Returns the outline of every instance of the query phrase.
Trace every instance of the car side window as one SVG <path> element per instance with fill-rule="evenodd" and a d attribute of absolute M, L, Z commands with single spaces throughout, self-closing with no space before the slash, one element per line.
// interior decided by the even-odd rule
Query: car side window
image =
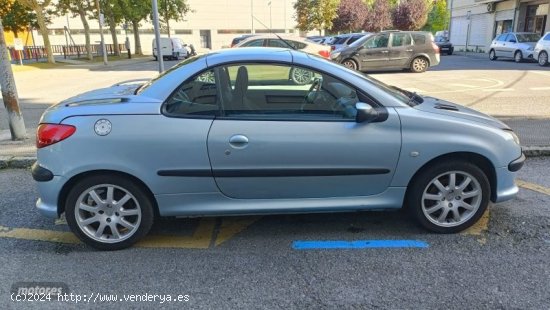
<path fill-rule="evenodd" d="M 354 88 L 331 76 L 312 70 L 289 65 L 255 64 L 233 64 L 224 66 L 220 66 L 214 69 L 221 75 L 227 74 L 228 78 L 227 82 L 220 80 L 220 83 L 227 83 L 227 86 L 219 85 L 220 89 L 228 88 L 231 92 L 223 93 L 222 99 L 224 115 L 221 117 L 256 120 L 309 120 L 316 121 L 355 120 L 356 114 L 355 104 L 359 102 L 358 94 Z"/>
<path fill-rule="evenodd" d="M 407 46 L 412 44 L 411 38 L 409 34 L 403 33 L 396 33 L 392 34 L 392 47 Z"/>
<path fill-rule="evenodd" d="M 279 39 L 270 39 L 268 42 L 268 46 L 271 47 L 276 47 L 287 48 L 291 47 L 297 49 L 302 49 L 306 47 L 306 44 L 303 43 L 290 40 L 286 40 L 285 39 L 286 43 Z"/>
<path fill-rule="evenodd" d="M 413 37 L 414 45 L 424 45 L 426 43 L 426 39 L 425 35 L 421 34 L 413 34 L 412 37 Z"/>
<path fill-rule="evenodd" d="M 508 34 L 506 38 L 506 41 L 509 42 L 516 42 L 516 37 L 512 34 Z"/>
<path fill-rule="evenodd" d="M 545 36 L 543 39 L 545 41 L 550 41 L 550 33 L 549 33 L 546 35 Z"/>
<path fill-rule="evenodd" d="M 259 39 L 257 40 L 253 40 L 248 42 L 242 45 L 245 47 L 259 47 L 263 46 L 264 41 L 263 39 Z"/>
<path fill-rule="evenodd" d="M 389 34 L 381 34 L 373 37 L 365 42 L 364 47 L 368 49 L 377 48 L 384 48 L 388 46 L 389 36 Z"/>
<path fill-rule="evenodd" d="M 364 36 L 360 35 L 357 35 L 359 36 L 353 36 L 349 39 L 347 43 L 348 45 L 351 44 Z"/>
<path fill-rule="evenodd" d="M 213 70 L 209 70 L 193 77 L 182 84 L 166 101 L 163 109 L 165 113 L 170 116 L 214 116 L 219 115 L 220 109 L 220 104 L 215 75 Z"/>

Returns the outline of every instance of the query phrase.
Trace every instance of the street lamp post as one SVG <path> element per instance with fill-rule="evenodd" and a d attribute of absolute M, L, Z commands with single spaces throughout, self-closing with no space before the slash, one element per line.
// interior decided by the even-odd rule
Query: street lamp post
<path fill-rule="evenodd" d="M 162 56 L 160 37 L 159 17 L 158 14 L 158 4 L 157 0 L 152 0 L 153 21 L 155 36 L 155 40 L 157 52 L 158 68 L 160 74 L 164 71 L 163 54 Z"/>
<path fill-rule="evenodd" d="M 272 1 L 269 1 L 268 3 L 270 15 L 270 29 L 272 32 L 273 27 L 272 29 Z"/>
<path fill-rule="evenodd" d="M 104 39 L 103 30 L 103 23 L 104 19 L 102 13 L 101 15 L 99 0 L 96 0 L 96 8 L 98 12 L 99 29 L 100 33 L 101 47 L 102 48 L 103 60 L 104 65 L 107 65 L 108 63 L 107 53 Z"/>

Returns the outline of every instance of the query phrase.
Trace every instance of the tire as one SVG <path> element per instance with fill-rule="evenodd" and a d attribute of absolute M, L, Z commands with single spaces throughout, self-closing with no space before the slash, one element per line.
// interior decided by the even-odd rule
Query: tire
<path fill-rule="evenodd" d="M 490 184 L 487 177 L 479 167 L 467 162 L 452 160 L 437 163 L 420 172 L 410 184 L 407 193 L 406 204 L 412 214 L 423 227 L 433 232 L 440 233 L 454 233 L 459 232 L 475 224 L 483 214 L 487 208 L 491 194 Z M 451 174 L 455 174 L 455 185 L 453 190 L 451 184 Z M 435 180 L 439 180 L 439 185 L 443 185 L 442 189 L 435 185 Z M 469 184 L 466 179 L 470 179 Z M 460 189 L 463 185 L 465 189 Z M 477 189 L 478 193 L 474 195 Z"/>
<path fill-rule="evenodd" d="M 492 61 L 499 59 L 498 58 L 496 55 L 496 53 L 492 48 L 489 53 L 489 59 Z"/>
<path fill-rule="evenodd" d="M 514 54 L 514 61 L 517 63 L 521 63 L 523 60 L 522 52 L 520 51 L 516 51 Z"/>
<path fill-rule="evenodd" d="M 549 63 L 548 57 L 548 53 L 545 51 L 541 51 L 539 54 L 537 61 L 538 61 L 539 66 L 547 66 Z"/>
<path fill-rule="evenodd" d="M 449 50 L 447 53 L 448 56 L 449 54 L 449 56 L 453 54 L 453 50 Z"/>
<path fill-rule="evenodd" d="M 358 65 L 356 61 L 352 59 L 344 59 L 346 60 L 342 61 L 342 65 L 343 65 L 347 68 L 357 71 L 358 69 Z"/>
<path fill-rule="evenodd" d="M 410 66 L 410 71 L 416 73 L 420 73 L 424 72 L 428 69 L 429 65 L 429 61 L 424 57 L 420 56 L 421 57 L 417 57 L 412 60 Z"/>
<path fill-rule="evenodd" d="M 94 175 L 78 181 L 70 190 L 67 197 L 65 208 L 67 223 L 74 234 L 84 243 L 99 250 L 118 250 L 130 247 L 148 233 L 153 223 L 154 217 L 153 205 L 143 188 L 130 179 L 114 174 Z M 109 191 L 113 192 L 109 202 Z M 117 202 L 123 203 L 117 207 Z"/>
<path fill-rule="evenodd" d="M 157 61 L 158 61 L 158 57 L 156 56 L 154 56 L 154 60 Z"/>
<path fill-rule="evenodd" d="M 313 79 L 314 75 L 312 71 L 304 69 L 292 67 L 289 73 L 290 77 L 290 78 L 293 82 L 294 83 L 298 85 L 303 85 L 310 84 Z"/>

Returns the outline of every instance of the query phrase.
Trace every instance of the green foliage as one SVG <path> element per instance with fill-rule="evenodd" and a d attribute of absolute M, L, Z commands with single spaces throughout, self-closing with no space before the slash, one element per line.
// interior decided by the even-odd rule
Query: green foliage
<path fill-rule="evenodd" d="M 435 32 L 447 29 L 449 21 L 450 13 L 447 9 L 447 4 L 446 0 L 436 0 L 428 16 L 428 20 L 426 24 L 423 29 L 427 31 Z"/>
<path fill-rule="evenodd" d="M 36 18 L 36 14 L 31 10 L 17 2 L 14 2 L 10 10 L 6 14 L 2 16 L 2 22 L 5 30 L 10 31 L 17 35 L 17 33 L 26 30 L 30 26 L 37 27 Z"/>
<path fill-rule="evenodd" d="M 340 1 L 341 0 L 299 0 L 293 5 L 296 11 L 295 15 L 295 19 L 297 22 L 297 28 L 303 31 L 308 31 L 316 29 L 320 31 L 324 29 L 328 29 L 332 28 L 334 19 L 338 16 L 337 11 Z"/>
<path fill-rule="evenodd" d="M 183 20 L 185 15 L 190 11 L 190 7 L 185 0 L 159 0 L 158 3 L 159 18 L 161 23 L 168 23 L 170 20 L 179 21 Z"/>
<path fill-rule="evenodd" d="M 10 9 L 14 2 L 14 0 L 0 0 L 0 18 L 3 18 L 10 10 Z"/>
<path fill-rule="evenodd" d="M 127 22 L 135 22 L 133 21 L 139 22 L 147 18 L 152 10 L 152 0 L 117 0 L 118 6 L 122 9 L 123 15 L 123 20 Z"/>

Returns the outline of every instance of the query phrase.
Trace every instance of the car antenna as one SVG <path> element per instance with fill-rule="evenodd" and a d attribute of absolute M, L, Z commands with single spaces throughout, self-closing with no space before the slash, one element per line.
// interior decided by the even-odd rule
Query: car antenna
<path fill-rule="evenodd" d="M 293 46 L 277 34 L 273 32 L 271 28 L 268 27 L 257 18 L 254 15 L 253 17 L 254 19 L 261 24 L 264 28 L 268 29 L 270 33 L 276 36 L 276 37 L 282 41 L 293 50 L 297 50 L 298 49 L 294 46 Z"/>

